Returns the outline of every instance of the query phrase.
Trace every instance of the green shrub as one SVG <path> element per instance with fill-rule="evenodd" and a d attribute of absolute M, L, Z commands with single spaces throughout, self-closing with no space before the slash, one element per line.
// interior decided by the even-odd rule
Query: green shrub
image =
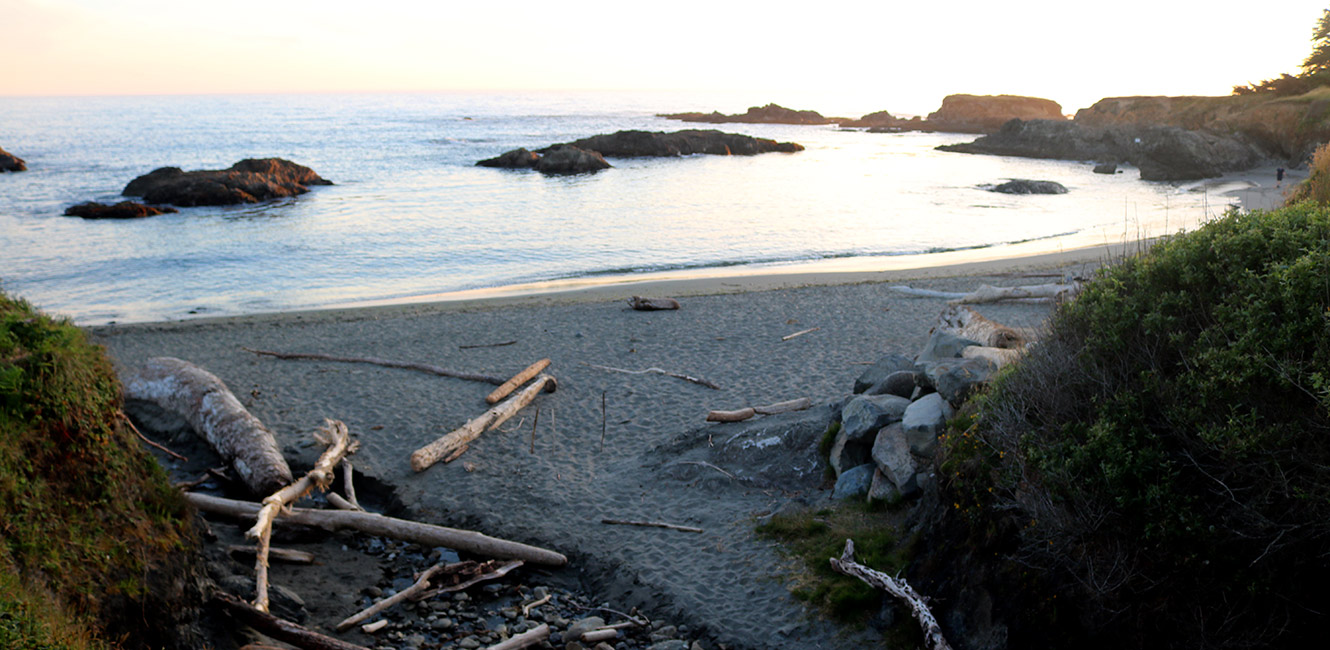
<path fill-rule="evenodd" d="M 1107 270 L 1051 319 L 1048 337 L 981 399 L 979 420 L 963 435 L 950 435 L 943 446 L 949 521 L 937 526 L 967 526 L 971 542 L 989 545 L 971 554 L 1005 563 L 1013 647 L 1070 643 L 1088 647 L 1287 647 L 1317 636 L 1329 610 L 1327 549 L 1330 519 L 1330 209 L 1303 204 L 1271 213 L 1231 214 Z M 1041 604 L 1058 595 L 1072 598 L 1074 615 L 1064 599 L 1056 611 Z"/>

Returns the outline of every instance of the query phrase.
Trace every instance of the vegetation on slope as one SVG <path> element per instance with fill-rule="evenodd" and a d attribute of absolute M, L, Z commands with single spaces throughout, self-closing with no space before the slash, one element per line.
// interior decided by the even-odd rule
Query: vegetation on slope
<path fill-rule="evenodd" d="M 1011 647 L 1290 647 L 1319 636 L 1330 604 L 1324 585 L 1330 575 L 1330 372 L 1330 209 L 1302 204 L 1269 213 L 1231 214 L 1107 270 L 1051 319 L 1049 335 L 983 397 L 968 436 L 949 436 L 944 443 L 944 514 L 933 521 L 925 543 L 919 571 L 943 595 L 982 580 L 1008 625 Z"/>
<path fill-rule="evenodd" d="M 154 459 L 143 451 L 133 434 L 119 425 L 119 385 L 103 350 L 87 342 L 79 329 L 36 312 L 27 304 L 0 294 L 0 646 L 8 648 L 101 648 L 109 640 L 129 646 L 170 644 L 171 626 L 143 620 L 166 613 L 147 606 L 155 598 L 183 595 L 159 592 L 163 578 L 183 589 L 178 573 L 194 542 L 185 505 Z M 174 614 L 189 609 L 190 603 L 181 601 L 169 608 Z"/>

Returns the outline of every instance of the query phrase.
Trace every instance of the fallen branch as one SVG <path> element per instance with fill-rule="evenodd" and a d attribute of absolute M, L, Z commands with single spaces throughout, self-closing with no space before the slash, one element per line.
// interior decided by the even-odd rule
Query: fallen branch
<path fill-rule="evenodd" d="M 478 583 L 499 578 L 517 568 L 523 566 L 524 562 L 520 560 L 511 560 L 488 571 L 480 573 L 465 581 L 453 585 L 437 588 L 417 595 L 412 599 L 417 601 L 435 597 L 439 594 L 460 591 Z M 489 561 L 478 565 L 482 567 L 494 567 L 495 561 Z"/>
<path fill-rule="evenodd" d="M 327 492 L 325 497 L 329 504 L 338 509 L 350 511 L 363 511 L 363 508 L 359 507 L 337 493 L 331 492 Z"/>
<path fill-rule="evenodd" d="M 871 586 L 882 589 L 909 605 L 914 616 L 919 622 L 924 632 L 926 644 L 933 650 L 950 650 L 950 646 L 942 635 L 941 628 L 922 597 L 903 579 L 894 578 L 886 574 L 856 563 L 853 558 L 854 546 L 852 540 L 848 539 L 841 558 L 829 558 L 833 570 L 848 576 L 856 578 Z"/>
<path fill-rule="evenodd" d="M 706 532 L 700 528 L 659 522 L 623 520 L 604 518 L 600 522 L 604 524 L 629 525 L 647 527 L 654 527 L 696 533 L 701 533 Z"/>
<path fill-rule="evenodd" d="M 805 397 L 757 407 L 751 407 L 730 411 L 713 410 L 708 413 L 705 421 L 722 422 L 737 422 L 746 420 L 758 415 L 768 415 L 803 410 L 811 407 L 812 403 L 811 399 Z"/>
<path fill-rule="evenodd" d="M 264 612 L 268 612 L 268 557 L 273 522 L 280 511 L 316 488 L 326 491 L 333 481 L 333 470 L 347 455 L 354 452 L 358 444 L 352 442 L 346 425 L 338 420 L 325 420 L 324 427 L 315 433 L 316 439 L 326 444 L 327 448 L 310 471 L 300 479 L 265 498 L 262 507 L 257 516 L 255 525 L 246 532 L 246 537 L 257 539 L 256 568 L 256 591 L 255 608 Z"/>
<path fill-rule="evenodd" d="M 717 410 L 709 411 L 705 421 L 720 422 L 737 422 L 749 419 L 756 415 L 756 410 L 750 406 L 745 408 L 731 411 L 723 411 Z"/>
<path fill-rule="evenodd" d="M 351 363 L 358 363 L 376 365 L 386 367 L 413 370 L 436 375 L 498 385 L 502 385 L 505 380 L 495 376 L 456 371 L 428 364 L 396 361 L 372 357 L 345 357 L 314 353 L 286 353 L 248 348 L 241 349 L 255 354 L 274 357 L 287 360 L 312 360 Z"/>
<path fill-rule="evenodd" d="M 485 649 L 486 650 L 519 650 L 539 644 L 544 641 L 549 637 L 550 631 L 548 624 L 542 624 L 538 626 Z"/>
<path fill-rule="evenodd" d="M 652 373 L 659 374 L 683 380 L 717 390 L 722 389 L 718 385 L 710 381 L 686 375 L 670 372 L 657 367 L 653 367 L 642 370 L 630 370 L 600 365 L 585 363 L 583 364 L 593 368 L 609 371 L 636 375 Z"/>
<path fill-rule="evenodd" d="M 369 607 L 339 622 L 335 627 L 337 631 L 341 632 L 372 617 L 396 604 L 404 601 L 419 593 L 428 589 L 430 581 L 436 574 L 460 567 L 463 563 L 453 564 L 435 564 L 421 573 L 413 584 L 393 595 L 376 602 Z"/>
<path fill-rule="evenodd" d="M 219 378 L 191 363 L 172 357 L 157 357 L 148 360 L 139 370 L 121 374 L 124 397 L 127 401 L 151 402 L 162 409 L 176 413 L 185 418 L 196 433 L 205 439 L 227 463 L 234 467 L 241 479 L 254 494 L 268 494 L 290 483 L 294 478 L 271 432 L 255 417 L 247 411 Z"/>
<path fill-rule="evenodd" d="M 292 564 L 310 565 L 315 563 L 317 557 L 312 553 L 290 549 L 274 548 L 269 547 L 269 558 Z M 227 552 L 232 555 L 256 556 L 258 552 L 257 546 L 233 545 L 227 547 Z"/>
<path fill-rule="evenodd" d="M 978 304 L 991 303 L 1009 300 L 1059 302 L 1064 302 L 1073 298 L 1081 291 L 1081 283 L 1055 284 L 1033 285 L 1013 287 L 996 287 L 989 285 L 982 285 L 977 289 L 957 299 L 953 299 L 953 304 Z"/>
<path fill-rule="evenodd" d="M 540 375 L 532 384 L 505 401 L 493 407 L 480 416 L 469 421 L 457 429 L 412 453 L 410 460 L 414 471 L 421 472 L 475 439 L 486 430 L 498 427 L 535 399 L 538 394 L 546 390 L 553 392 L 557 387 L 557 383 L 553 377 L 548 375 Z"/>
<path fill-rule="evenodd" d="M 343 458 L 341 465 L 343 480 L 343 487 L 347 502 L 358 510 L 363 510 L 359 503 L 357 498 L 353 481 L 354 468 L 349 459 Z"/>
<path fill-rule="evenodd" d="M 548 603 L 551 599 L 551 594 L 547 593 L 546 595 L 539 599 L 526 604 L 522 605 L 522 617 L 528 617 L 532 609 L 541 605 Z"/>
<path fill-rule="evenodd" d="M 803 330 L 784 336 L 780 339 L 783 341 L 787 341 L 802 335 L 821 330 L 820 326 L 807 329 Z"/>
<path fill-rule="evenodd" d="M 681 306 L 677 300 L 670 298 L 650 298 L 638 296 L 632 296 L 627 302 L 632 309 L 640 311 L 678 310 Z"/>
<path fill-rule="evenodd" d="M 618 629 L 608 628 L 602 628 L 585 632 L 581 635 L 581 641 L 589 643 L 595 643 L 617 638 L 619 635 Z"/>
<path fill-rule="evenodd" d="M 534 363 L 512 377 L 486 396 L 485 401 L 490 405 L 496 404 L 515 390 L 547 368 L 551 363 L 550 359 L 546 358 Z"/>
<path fill-rule="evenodd" d="M 339 640 L 307 629 L 293 623 L 258 610 L 239 599 L 227 593 L 219 591 L 213 594 L 213 600 L 219 604 L 233 616 L 258 631 L 274 639 L 296 646 L 305 650 L 369 650 L 364 647 Z"/>
<path fill-rule="evenodd" d="M 117 411 L 116 415 L 123 420 L 128 427 L 145 443 L 183 462 L 189 462 L 189 459 L 148 438 L 135 426 L 130 418 L 122 411 Z"/>
<path fill-rule="evenodd" d="M 562 566 L 568 562 L 565 556 L 550 550 L 486 536 L 481 533 L 392 518 L 370 512 L 293 508 L 274 523 L 311 526 L 331 531 L 350 529 L 418 544 L 427 547 L 441 546 L 489 557 L 508 559 L 521 559 L 534 564 Z M 262 507 L 258 504 L 195 493 L 186 493 L 184 498 L 199 510 L 243 518 L 254 518 Z"/>

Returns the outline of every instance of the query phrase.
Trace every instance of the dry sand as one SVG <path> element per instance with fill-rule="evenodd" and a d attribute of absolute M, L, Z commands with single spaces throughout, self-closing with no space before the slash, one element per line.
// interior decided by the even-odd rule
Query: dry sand
<path fill-rule="evenodd" d="M 832 404 L 847 395 L 866 364 L 889 352 L 914 354 L 922 347 L 944 300 L 904 296 L 888 288 L 893 284 L 966 292 L 982 283 L 1013 285 L 1048 282 L 1019 274 L 1044 269 L 1081 274 L 1120 252 L 1102 247 L 1045 256 L 893 272 L 697 279 L 519 296 L 220 319 L 98 327 L 91 330 L 122 367 L 159 355 L 185 358 L 217 374 L 276 435 L 288 457 L 308 466 L 319 452 L 308 436 L 327 416 L 345 421 L 364 446 L 354 458 L 358 469 L 393 488 L 415 518 L 555 548 L 572 558 L 569 568 L 556 572 L 593 590 L 614 607 L 642 607 L 649 615 L 689 626 L 696 636 L 742 648 L 853 648 L 874 642 L 874 632 L 849 630 L 820 621 L 788 593 L 778 548 L 753 536 L 754 520 L 789 503 L 816 504 L 830 499 L 815 452 Z M 241 347 L 398 359 L 505 377 L 546 356 L 559 391 L 538 397 L 539 421 L 531 451 L 535 407 L 496 432 L 486 433 L 457 461 L 414 474 L 408 454 L 484 411 L 490 385 L 358 364 L 282 360 L 255 356 Z M 763 417 L 741 424 L 706 424 L 706 411 L 764 404 L 806 396 L 820 406 L 802 413 Z M 1048 314 L 1046 306 L 1004 305 L 979 308 L 989 318 L 1015 326 L 1035 326 Z M 683 309 L 671 312 L 634 312 L 619 299 L 631 294 L 680 297 Z M 714 381 L 720 391 L 666 376 L 613 373 L 586 364 L 632 369 L 657 367 Z M 662 521 L 703 528 L 704 534 L 601 524 L 602 517 Z M 815 326 L 821 329 L 783 342 L 783 336 Z M 462 349 L 513 340 L 513 345 Z M 348 592 L 360 588 L 348 575 Z"/>

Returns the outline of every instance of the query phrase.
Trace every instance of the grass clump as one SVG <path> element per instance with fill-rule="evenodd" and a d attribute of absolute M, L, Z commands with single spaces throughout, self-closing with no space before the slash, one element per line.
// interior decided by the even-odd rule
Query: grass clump
<path fill-rule="evenodd" d="M 1325 551 L 1330 535 L 1330 209 L 1303 204 L 1268 213 L 1230 214 L 1192 233 L 1179 236 L 1105 271 L 1052 317 L 1048 336 L 982 397 L 977 420 L 961 435 L 950 435 L 943 445 L 949 525 L 967 531 L 968 556 L 999 564 L 989 591 L 1004 594 L 1012 647 L 1291 647 L 1319 637 L 1330 603 L 1324 584 L 1330 577 Z"/>
<path fill-rule="evenodd" d="M 172 554 L 193 545 L 185 504 L 154 459 L 143 451 L 133 434 L 119 425 L 119 385 L 104 351 L 88 342 L 79 328 L 38 313 L 25 302 L 0 295 L 0 585 L 24 584 L 26 589 L 0 589 L 0 634 L 22 635 L 25 645 L 3 647 L 62 648 L 92 647 L 67 644 L 69 621 L 100 621 L 85 638 L 110 635 L 118 639 L 137 636 L 120 611 L 146 598 L 154 572 L 173 561 Z M 48 598 L 55 604 L 48 607 L 40 602 Z"/>

